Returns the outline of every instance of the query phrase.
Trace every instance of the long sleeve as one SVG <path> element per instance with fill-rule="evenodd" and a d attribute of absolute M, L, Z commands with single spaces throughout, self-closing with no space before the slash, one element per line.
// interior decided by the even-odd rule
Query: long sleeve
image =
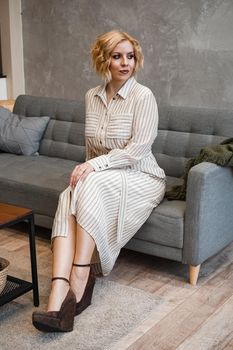
<path fill-rule="evenodd" d="M 107 154 L 102 155 L 89 160 L 88 161 L 93 167 L 96 171 L 100 171 L 111 168 L 119 168 L 133 165 L 142 159 L 145 158 L 151 154 L 151 147 L 154 140 L 157 134 L 158 120 L 158 112 L 157 105 L 156 101 L 152 92 L 148 89 L 144 95 L 135 103 L 134 110 L 133 122 L 132 127 L 132 136 L 125 147 L 126 148 L 120 149 L 113 149 Z"/>

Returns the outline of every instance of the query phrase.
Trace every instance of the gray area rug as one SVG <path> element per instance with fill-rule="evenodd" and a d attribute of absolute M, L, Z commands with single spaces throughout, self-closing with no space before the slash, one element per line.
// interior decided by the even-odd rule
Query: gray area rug
<path fill-rule="evenodd" d="M 141 290 L 126 286 L 110 281 L 106 278 L 98 278 L 95 286 L 92 304 L 80 315 L 76 317 L 73 332 L 67 333 L 41 333 L 34 328 L 31 322 L 31 314 L 36 309 L 32 303 L 32 291 L 10 303 L 0 307 L 0 350 L 7 350 L 51 349 L 62 350 L 66 349 L 87 350 L 102 350 L 109 349 L 125 336 L 126 336 L 144 321 L 149 318 L 151 313 L 155 311 L 163 302 L 163 300 Z M 49 276 L 43 276 L 39 270 L 40 301 L 40 305 L 39 309 L 45 309 L 50 284 L 49 280 Z M 17 251 L 13 256 L 0 248 L 0 255 L 10 259 L 13 264 L 15 259 L 18 261 L 17 272 L 20 278 L 25 278 L 30 280 L 30 276 L 27 271 L 23 268 L 25 258 L 17 256 Z"/>

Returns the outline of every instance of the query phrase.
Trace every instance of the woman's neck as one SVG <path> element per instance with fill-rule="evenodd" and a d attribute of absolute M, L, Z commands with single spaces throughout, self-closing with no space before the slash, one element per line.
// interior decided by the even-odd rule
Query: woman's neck
<path fill-rule="evenodd" d="M 106 89 L 107 98 L 108 104 L 111 100 L 117 93 L 125 83 L 126 82 L 121 83 L 123 82 L 117 82 L 111 81 L 107 84 Z"/>

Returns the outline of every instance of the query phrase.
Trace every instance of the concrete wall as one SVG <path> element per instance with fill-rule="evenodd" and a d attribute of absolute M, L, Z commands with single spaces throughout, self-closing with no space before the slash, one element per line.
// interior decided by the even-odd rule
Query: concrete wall
<path fill-rule="evenodd" d="M 83 98 L 86 90 L 98 84 L 99 80 L 90 67 L 89 51 L 90 45 L 99 34 L 115 28 L 125 30 L 139 39 L 142 45 L 145 56 L 145 69 L 138 75 L 138 80 L 152 89 L 156 96 L 157 101 L 161 104 L 224 108 L 233 108 L 233 0 L 87 0 L 22 0 L 24 53 L 26 92 L 30 94 L 78 99 Z"/>
<path fill-rule="evenodd" d="M 0 0 L 0 16 L 1 38 L 2 60 L 2 73 L 7 76 L 6 81 L 7 90 L 6 95 L 8 99 L 14 99 L 20 94 L 25 93 L 24 84 L 24 75 L 23 52 L 22 30 L 21 11 L 21 0 Z"/>
<path fill-rule="evenodd" d="M 0 27 L 0 78 L 3 74 L 2 67 L 2 59 L 1 44 L 1 24 Z"/>
<path fill-rule="evenodd" d="M 2 59 L 2 73 L 7 76 L 7 78 L 6 91 L 2 91 L 1 95 L 8 96 L 10 97 L 8 98 L 12 98 L 12 74 L 11 55 L 10 34 L 10 16 L 9 1 L 7 0 L 2 0 L 4 1 L 0 1 L 0 15 L 1 37 Z"/>

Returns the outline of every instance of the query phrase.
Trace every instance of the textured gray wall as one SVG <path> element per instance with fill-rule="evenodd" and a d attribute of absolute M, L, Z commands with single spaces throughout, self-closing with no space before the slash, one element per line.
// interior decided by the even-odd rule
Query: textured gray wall
<path fill-rule="evenodd" d="M 24 55 L 26 92 L 35 95 L 51 96 L 75 99 L 83 98 L 86 90 L 98 84 L 100 80 L 90 68 L 89 47 L 98 34 L 117 28 L 127 31 L 139 39 L 143 48 L 145 59 L 145 69 L 138 75 L 138 80 L 151 88 L 160 104 L 215 107 L 220 108 L 233 108 L 233 0 L 94 0 L 22 0 Z"/>

